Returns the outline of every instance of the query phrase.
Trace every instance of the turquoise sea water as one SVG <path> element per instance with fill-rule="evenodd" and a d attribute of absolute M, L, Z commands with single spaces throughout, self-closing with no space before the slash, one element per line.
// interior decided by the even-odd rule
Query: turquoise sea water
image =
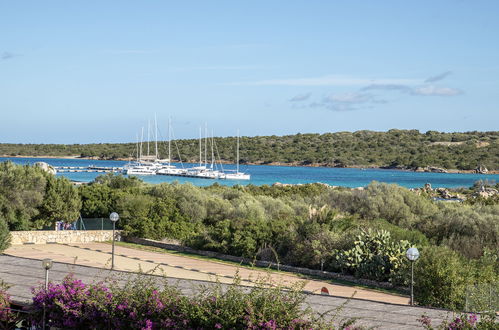
<path fill-rule="evenodd" d="M 146 182 L 151 183 L 172 182 L 177 181 L 181 183 L 190 182 L 195 185 L 202 186 L 210 185 L 216 182 L 226 185 L 245 184 L 261 185 L 266 184 L 270 185 L 276 182 L 294 184 L 320 182 L 338 186 L 355 187 L 365 186 L 374 181 L 398 184 L 409 188 L 422 187 L 425 183 L 429 183 L 434 187 L 468 187 L 478 180 L 490 180 L 499 181 L 499 175 L 467 174 L 433 173 L 419 173 L 407 171 L 374 169 L 328 168 L 249 165 L 242 165 L 239 170 L 251 174 L 251 180 L 247 181 L 217 180 L 174 177 L 157 175 L 140 177 Z M 126 161 L 101 161 L 81 159 L 26 158 L 16 158 L 0 157 L 0 162 L 9 160 L 18 164 L 31 164 L 41 161 L 54 166 L 87 166 L 91 165 L 107 167 L 120 167 L 125 165 Z M 75 181 L 89 182 L 102 173 L 59 173 Z M 224 165 L 224 169 L 235 169 L 235 165 Z M 184 164 L 185 167 L 196 166 L 196 164 Z"/>

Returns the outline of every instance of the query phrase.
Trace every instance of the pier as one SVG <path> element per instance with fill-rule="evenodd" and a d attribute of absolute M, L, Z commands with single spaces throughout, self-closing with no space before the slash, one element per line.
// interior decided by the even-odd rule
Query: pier
<path fill-rule="evenodd" d="M 57 172 L 58 173 L 79 173 L 77 172 L 84 173 L 118 173 L 123 171 L 123 167 L 104 167 L 88 166 L 84 167 L 64 166 L 60 166 L 58 167 L 54 167 L 54 168 Z"/>

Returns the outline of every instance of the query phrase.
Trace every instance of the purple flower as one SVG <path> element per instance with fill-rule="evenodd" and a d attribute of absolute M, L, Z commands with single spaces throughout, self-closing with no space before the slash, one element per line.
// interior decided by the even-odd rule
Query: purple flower
<path fill-rule="evenodd" d="M 151 330 L 153 327 L 153 322 L 151 320 L 147 319 L 145 322 L 145 326 L 141 329 L 144 330 Z"/>
<path fill-rule="evenodd" d="M 477 315 L 475 314 L 471 314 L 469 317 L 469 321 L 472 326 L 474 326 L 478 319 Z"/>
<path fill-rule="evenodd" d="M 223 326 L 219 323 L 216 323 L 214 327 L 217 329 L 221 329 L 222 327 Z"/>

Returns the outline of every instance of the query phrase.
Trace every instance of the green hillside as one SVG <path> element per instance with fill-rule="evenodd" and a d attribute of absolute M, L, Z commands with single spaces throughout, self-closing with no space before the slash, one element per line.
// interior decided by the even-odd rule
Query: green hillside
<path fill-rule="evenodd" d="M 298 165 L 315 165 L 344 167 L 353 166 L 366 166 L 411 168 L 431 166 L 449 169 L 472 170 L 481 165 L 491 170 L 499 170 L 499 131 L 483 132 L 445 133 L 433 131 L 421 133 L 417 130 L 393 130 L 386 132 L 362 131 L 319 134 L 301 134 L 282 136 L 241 137 L 241 162 L 262 164 L 279 163 Z M 0 144 L 0 155 L 47 156 L 70 156 L 93 157 L 105 159 L 118 159 L 131 157 L 136 154 L 136 143 L 112 144 L 75 144 L 71 145 L 51 144 Z M 183 161 L 198 161 L 199 155 L 198 139 L 188 139 L 175 142 L 172 153 L 177 161 L 180 153 Z M 235 159 L 236 137 L 214 138 L 220 159 L 232 163 Z M 160 152 L 163 157 L 167 154 L 166 143 L 160 142 Z"/>

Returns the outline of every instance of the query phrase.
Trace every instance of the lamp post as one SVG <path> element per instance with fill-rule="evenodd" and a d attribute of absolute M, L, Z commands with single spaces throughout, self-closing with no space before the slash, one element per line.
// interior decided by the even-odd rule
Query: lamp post
<path fill-rule="evenodd" d="M 410 305 L 413 306 L 414 304 L 413 285 L 414 287 L 414 262 L 418 259 L 420 254 L 417 248 L 413 247 L 411 248 L 410 248 L 406 251 L 406 255 L 408 259 L 411 263 L 411 288 Z"/>
<path fill-rule="evenodd" d="M 115 212 L 112 212 L 109 217 L 113 224 L 113 231 L 112 238 L 113 236 L 112 245 L 112 259 L 111 268 L 113 271 L 114 267 L 114 260 L 115 242 L 115 225 L 116 223 L 119 219 L 119 214 Z"/>
<path fill-rule="evenodd" d="M 42 266 L 44 270 L 45 268 L 45 292 L 49 291 L 48 290 L 48 281 L 49 271 L 52 267 L 53 265 L 53 261 L 50 259 L 43 259 L 42 262 Z M 46 323 L 46 315 L 45 304 L 44 302 L 43 315 L 42 324 L 43 328 L 41 329 L 45 329 Z"/>

